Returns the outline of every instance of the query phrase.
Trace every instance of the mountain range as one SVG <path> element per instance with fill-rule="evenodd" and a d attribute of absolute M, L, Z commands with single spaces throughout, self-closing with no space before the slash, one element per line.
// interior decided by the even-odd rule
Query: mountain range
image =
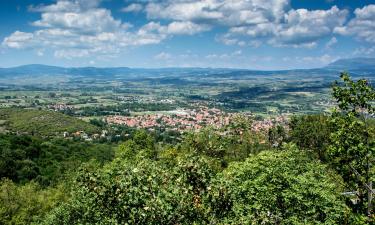
<path fill-rule="evenodd" d="M 340 59 L 322 68 L 310 69 L 289 70 L 267 71 L 262 71 L 243 69 L 210 68 L 171 68 L 149 69 L 140 68 L 118 67 L 109 67 L 105 68 L 93 67 L 65 67 L 51 66 L 39 64 L 33 64 L 7 68 L 0 68 L 0 78 L 11 78 L 27 76 L 55 76 L 59 75 L 87 77 L 106 77 L 123 76 L 131 78 L 142 77 L 140 78 L 151 77 L 169 76 L 178 75 L 183 76 L 184 74 L 189 75 L 197 74 L 210 76 L 228 74 L 258 74 L 262 75 L 273 74 L 289 74 L 297 71 L 299 72 L 312 73 L 328 71 L 331 73 L 334 72 L 348 71 L 357 75 L 375 75 L 375 58 L 352 58 L 348 59 Z"/>

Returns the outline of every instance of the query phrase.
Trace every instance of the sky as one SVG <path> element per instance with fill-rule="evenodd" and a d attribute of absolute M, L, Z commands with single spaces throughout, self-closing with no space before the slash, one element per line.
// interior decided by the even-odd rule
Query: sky
<path fill-rule="evenodd" d="M 238 68 L 268 70 L 310 68 L 322 67 L 340 58 L 367 57 L 375 57 L 375 0 L 154 0 L 0 0 L 0 67 L 10 67 L 27 64 L 43 64 L 70 67 L 92 66 L 99 67 L 116 67 L 123 66 L 137 68 L 185 67 Z"/>

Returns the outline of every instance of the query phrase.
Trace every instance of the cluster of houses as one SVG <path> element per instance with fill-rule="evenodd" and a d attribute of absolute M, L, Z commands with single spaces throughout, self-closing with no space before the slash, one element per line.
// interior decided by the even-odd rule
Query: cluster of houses
<path fill-rule="evenodd" d="M 214 108 L 210 109 L 207 107 L 200 107 L 195 109 L 187 109 L 171 111 L 167 113 L 163 114 L 153 114 L 133 116 L 109 116 L 105 118 L 106 122 L 110 124 L 116 124 L 125 125 L 130 127 L 134 127 L 148 129 L 152 129 L 158 127 L 162 127 L 170 130 L 174 130 L 182 132 L 188 130 L 198 130 L 205 126 L 212 126 L 216 128 L 219 128 L 229 124 L 230 120 L 235 115 L 231 113 L 225 113 L 218 109 Z"/>
<path fill-rule="evenodd" d="M 229 125 L 234 118 L 240 114 L 236 113 L 227 113 L 215 108 L 210 108 L 203 106 L 201 106 L 194 109 L 183 109 L 154 114 L 147 114 L 131 116 L 108 116 L 103 118 L 104 121 L 109 124 L 120 125 L 124 125 L 130 127 L 141 128 L 151 130 L 158 128 L 163 128 L 167 130 L 172 130 L 183 133 L 183 132 L 191 130 L 198 131 L 203 127 L 210 126 L 219 129 Z M 267 131 L 272 127 L 278 124 L 283 126 L 287 126 L 288 120 L 288 116 L 284 115 L 281 115 L 276 117 L 252 121 L 252 129 L 255 131 Z M 64 132 L 63 136 L 66 138 L 80 138 L 87 141 L 91 141 L 109 137 L 108 136 L 108 130 L 102 130 L 101 134 L 94 134 L 90 135 L 82 131 L 77 131 L 73 133 Z"/>
<path fill-rule="evenodd" d="M 276 125 L 280 125 L 286 127 L 288 123 L 288 116 L 286 115 L 281 115 L 271 118 L 269 118 L 261 120 L 256 120 L 252 122 L 252 129 L 255 131 L 268 131 L 268 130 Z"/>
<path fill-rule="evenodd" d="M 218 109 L 214 108 L 202 107 L 202 106 L 195 109 L 187 109 L 171 111 L 165 114 L 149 114 L 133 116 L 109 116 L 104 119 L 109 124 L 125 125 L 131 127 L 142 128 L 151 130 L 160 127 L 171 130 L 182 132 L 190 130 L 195 130 L 197 131 L 204 127 L 209 126 L 219 129 L 229 124 L 234 117 L 238 115 L 237 113 L 226 113 Z M 252 128 L 255 131 L 266 131 L 277 124 L 286 125 L 288 121 L 288 117 L 284 115 L 279 116 L 258 121 L 253 121 Z"/>
<path fill-rule="evenodd" d="M 48 105 L 48 107 L 46 108 L 56 111 L 72 110 L 75 108 L 71 105 L 63 104 L 54 104 L 52 105 Z"/>
<path fill-rule="evenodd" d="M 79 138 L 86 141 L 91 141 L 96 140 L 102 138 L 106 138 L 108 134 L 108 132 L 107 130 L 103 130 L 102 129 L 101 134 L 96 133 L 91 135 L 88 134 L 84 131 L 78 131 L 71 133 L 67 132 L 63 132 L 63 137 L 69 139 L 75 138 Z"/>

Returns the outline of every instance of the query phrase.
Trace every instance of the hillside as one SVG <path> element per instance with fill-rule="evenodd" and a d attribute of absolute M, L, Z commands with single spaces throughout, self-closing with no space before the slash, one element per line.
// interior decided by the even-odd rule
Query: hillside
<path fill-rule="evenodd" d="M 39 135 L 44 136 L 49 136 L 60 135 L 66 131 L 70 133 L 78 131 L 84 131 L 89 134 L 99 132 L 99 128 L 81 120 L 57 112 L 41 110 L 17 109 L 0 109 L 0 130 L 7 130 L 12 132 L 16 132 Z"/>

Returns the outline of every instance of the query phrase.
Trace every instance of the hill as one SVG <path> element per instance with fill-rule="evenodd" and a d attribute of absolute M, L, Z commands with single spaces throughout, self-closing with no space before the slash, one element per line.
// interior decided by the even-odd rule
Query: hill
<path fill-rule="evenodd" d="M 7 130 L 11 132 L 16 132 L 30 134 L 37 134 L 43 136 L 51 136 L 60 135 L 65 131 L 70 133 L 78 131 L 84 131 L 89 134 L 95 133 L 99 132 L 99 128 L 95 126 L 76 118 L 62 114 L 57 112 L 42 110 L 22 109 L 18 109 L 11 108 L 7 109 L 0 109 L 0 130 Z"/>
<path fill-rule="evenodd" d="M 332 63 L 325 67 L 326 69 L 340 71 L 346 71 L 364 74 L 370 73 L 374 73 L 375 69 L 375 58 L 350 58 L 346 59 L 340 59 Z"/>

